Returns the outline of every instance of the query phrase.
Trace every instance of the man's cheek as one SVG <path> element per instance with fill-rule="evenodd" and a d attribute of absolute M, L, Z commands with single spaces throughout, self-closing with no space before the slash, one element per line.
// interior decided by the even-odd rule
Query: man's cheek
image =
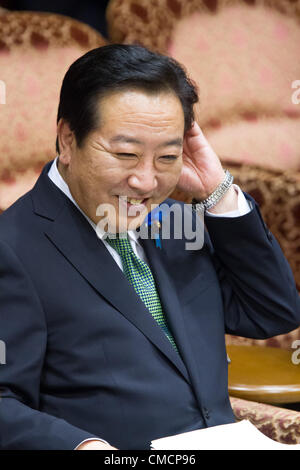
<path fill-rule="evenodd" d="M 179 180 L 181 175 L 181 171 L 171 177 L 170 178 L 168 183 L 168 187 L 170 191 L 173 191 L 175 188 Z"/>

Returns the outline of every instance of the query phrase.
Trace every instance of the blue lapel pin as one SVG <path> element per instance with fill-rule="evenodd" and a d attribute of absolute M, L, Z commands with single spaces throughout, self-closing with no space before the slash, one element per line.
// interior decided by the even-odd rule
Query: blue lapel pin
<path fill-rule="evenodd" d="M 152 228 L 151 233 L 154 233 L 155 245 L 158 248 L 162 249 L 162 247 L 160 235 L 160 231 L 162 219 L 162 212 L 163 211 L 159 210 L 159 205 L 158 207 L 148 214 L 148 220 L 147 222 L 148 226 Z"/>

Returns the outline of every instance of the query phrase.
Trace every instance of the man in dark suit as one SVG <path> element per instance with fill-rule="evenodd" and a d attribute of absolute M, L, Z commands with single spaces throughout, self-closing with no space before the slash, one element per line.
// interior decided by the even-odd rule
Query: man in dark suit
<path fill-rule="evenodd" d="M 151 439 L 235 421 L 227 391 L 227 360 L 224 334 L 228 333 L 257 338 L 265 338 L 290 331 L 300 325 L 300 302 L 290 268 L 277 243 L 263 221 L 257 203 L 234 184 L 193 119 L 193 105 L 197 100 L 196 89 L 175 61 L 137 46 L 114 45 L 92 50 L 72 64 L 63 81 L 58 112 L 57 158 L 46 165 L 34 188 L 0 216 L 0 335 L 6 346 L 6 364 L 0 365 L 0 448 L 8 449 L 148 449 Z M 193 215 L 194 225 L 204 210 L 205 225 L 203 246 L 187 248 L 186 232 L 179 238 L 172 235 L 176 220 L 171 218 L 170 237 L 163 237 L 164 217 L 159 223 L 151 216 L 162 202 L 184 214 L 184 204 L 167 198 L 175 187 L 192 195 L 197 201 Z M 154 237 L 140 237 L 145 221 L 150 222 L 147 229 Z"/>

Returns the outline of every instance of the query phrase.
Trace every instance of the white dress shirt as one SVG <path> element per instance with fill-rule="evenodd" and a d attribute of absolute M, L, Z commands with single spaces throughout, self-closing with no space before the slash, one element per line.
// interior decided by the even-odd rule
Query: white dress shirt
<path fill-rule="evenodd" d="M 98 237 L 104 244 L 122 271 L 123 269 L 121 259 L 119 255 L 106 241 L 103 237 L 104 237 L 105 232 L 99 229 L 99 226 L 96 231 L 96 225 L 80 208 L 72 196 L 72 195 L 67 184 L 62 177 L 58 170 L 57 165 L 58 156 L 57 155 L 49 170 L 48 175 L 51 180 L 74 204 L 95 230 Z M 237 185 L 233 185 L 238 193 L 238 209 L 233 211 L 228 212 L 221 214 L 213 214 L 206 210 L 206 214 L 213 217 L 236 217 L 247 214 L 251 209 L 241 189 Z M 136 233 L 133 231 L 128 231 L 128 237 L 134 252 L 139 258 L 146 262 L 147 262 L 146 256 L 144 251 L 138 240 Z M 75 450 L 83 443 L 92 440 L 97 440 L 109 444 L 105 440 L 95 437 L 83 441 L 76 446 Z"/>

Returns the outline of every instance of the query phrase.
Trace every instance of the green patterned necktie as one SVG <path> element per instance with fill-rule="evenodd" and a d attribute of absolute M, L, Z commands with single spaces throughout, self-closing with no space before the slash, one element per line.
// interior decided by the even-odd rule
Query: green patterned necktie
<path fill-rule="evenodd" d="M 178 352 L 175 342 L 168 328 L 154 280 L 151 270 L 148 265 L 138 257 L 135 254 L 132 248 L 128 237 L 124 238 L 117 235 L 117 238 L 111 238 L 107 237 L 106 240 L 113 249 L 120 255 L 124 272 L 125 275 L 134 288 L 136 292 L 149 310 L 152 315 L 164 332 L 176 351 Z"/>

